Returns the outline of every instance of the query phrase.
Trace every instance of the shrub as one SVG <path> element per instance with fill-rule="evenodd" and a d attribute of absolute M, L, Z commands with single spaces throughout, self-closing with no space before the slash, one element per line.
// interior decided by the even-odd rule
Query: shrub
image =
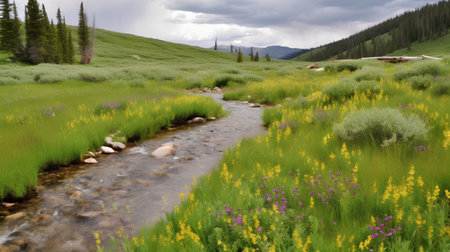
<path fill-rule="evenodd" d="M 108 74 L 104 73 L 106 72 L 96 71 L 86 71 L 80 72 L 76 78 L 80 80 L 86 81 L 89 82 L 102 82 L 108 80 Z"/>
<path fill-rule="evenodd" d="M 432 93 L 433 94 L 437 96 L 448 95 L 450 94 L 450 79 L 447 78 L 445 79 L 442 78 L 440 79 L 434 83 L 431 91 Z"/>
<path fill-rule="evenodd" d="M 215 79 L 213 83 L 214 86 L 221 87 L 227 86 L 232 82 L 236 83 L 243 84 L 249 81 L 258 81 L 256 82 L 262 81 L 262 78 L 256 75 L 250 74 L 241 75 L 239 74 L 228 74 L 224 75 L 221 75 L 216 78 Z"/>
<path fill-rule="evenodd" d="M 364 81 L 358 82 L 354 80 L 343 80 L 337 83 L 328 85 L 323 88 L 323 93 L 332 100 L 339 100 L 343 98 L 349 98 L 353 96 L 357 92 L 364 92 L 368 90 L 373 94 L 378 93 L 380 89 L 380 85 L 377 85 L 375 81 Z"/>
<path fill-rule="evenodd" d="M 360 63 L 353 61 L 344 61 L 346 62 L 332 63 L 328 64 L 325 66 L 325 70 L 333 72 L 342 72 L 347 70 L 348 71 L 352 72 L 357 70 L 361 68 L 362 67 L 361 63 Z"/>
<path fill-rule="evenodd" d="M 443 70 L 443 66 L 439 62 L 433 61 L 421 61 L 413 64 L 410 69 L 404 69 L 396 72 L 393 76 L 394 80 L 399 81 L 407 79 L 414 76 L 426 75 L 430 75 L 435 76 L 440 74 Z"/>
<path fill-rule="evenodd" d="M 204 79 L 198 76 L 190 76 L 186 78 L 187 88 L 190 89 L 197 88 L 201 88 L 204 83 Z"/>
<path fill-rule="evenodd" d="M 382 144 L 382 146 L 388 146 L 397 142 L 403 142 L 413 140 L 418 141 L 422 141 L 426 140 L 427 130 L 424 123 L 417 115 L 413 114 L 406 118 L 398 109 L 384 108 L 378 108 L 374 107 L 374 108 L 364 110 L 346 115 L 341 124 L 333 126 L 333 130 L 337 136 L 346 141 L 356 141 L 373 139 L 378 144 Z"/>
<path fill-rule="evenodd" d="M 378 68 L 369 66 L 365 66 L 353 76 L 356 81 L 373 80 L 380 81 L 383 76 L 383 74 L 381 72 L 382 70 Z"/>
<path fill-rule="evenodd" d="M 414 76 L 408 79 L 410 83 L 412 88 L 418 90 L 424 90 L 430 87 L 432 82 L 433 82 L 434 77 L 430 75 L 423 75 L 419 76 Z"/>

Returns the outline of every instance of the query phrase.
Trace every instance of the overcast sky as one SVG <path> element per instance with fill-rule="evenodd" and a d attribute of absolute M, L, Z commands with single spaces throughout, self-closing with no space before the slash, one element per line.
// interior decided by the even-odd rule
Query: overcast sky
<path fill-rule="evenodd" d="M 219 44 L 251 46 L 257 46 L 280 45 L 301 48 L 310 48 L 346 37 L 354 33 L 408 10 L 412 10 L 428 3 L 435 3 L 439 0 L 283 0 L 83 0 L 91 23 L 94 13 L 96 18 L 96 27 L 121 32 L 129 33 L 174 42 L 205 47 L 213 47 L 216 36 Z M 72 0 L 40 0 L 39 3 L 45 4 L 49 17 L 55 19 L 57 9 L 59 6 L 69 25 L 77 25 L 80 1 Z M 24 6 L 28 0 L 16 0 L 19 13 L 23 21 Z"/>

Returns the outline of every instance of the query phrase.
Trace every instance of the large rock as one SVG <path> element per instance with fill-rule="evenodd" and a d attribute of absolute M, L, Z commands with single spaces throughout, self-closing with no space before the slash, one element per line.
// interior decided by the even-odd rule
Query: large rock
<path fill-rule="evenodd" d="M 111 137 L 105 137 L 105 144 L 109 146 L 110 147 L 111 147 L 116 150 L 122 150 L 126 148 L 126 145 L 120 142 L 113 142 Z"/>
<path fill-rule="evenodd" d="M 126 145 L 120 142 L 112 142 L 112 143 L 111 147 L 116 150 L 122 150 L 126 148 Z"/>
<path fill-rule="evenodd" d="M 151 156 L 157 158 L 161 158 L 175 155 L 175 151 L 174 144 L 170 143 L 164 143 L 166 144 L 162 144 L 161 146 L 151 153 Z"/>
<path fill-rule="evenodd" d="M 101 146 L 100 151 L 102 153 L 107 154 L 111 154 L 115 152 L 114 149 L 111 148 L 106 146 Z"/>

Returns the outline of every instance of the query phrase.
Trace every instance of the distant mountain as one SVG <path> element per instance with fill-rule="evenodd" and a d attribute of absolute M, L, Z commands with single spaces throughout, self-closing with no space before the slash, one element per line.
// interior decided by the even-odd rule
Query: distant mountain
<path fill-rule="evenodd" d="M 306 51 L 305 49 L 293 48 L 281 46 L 269 46 L 264 48 L 258 47 L 253 47 L 253 49 L 254 55 L 257 51 L 258 53 L 260 58 L 263 58 L 266 54 L 267 53 L 269 54 L 271 58 L 280 59 L 290 59 L 294 58 L 299 55 L 303 52 Z M 252 47 L 237 46 L 233 46 L 233 50 L 235 51 L 241 49 L 241 52 L 245 55 L 249 55 Z M 218 45 L 218 49 L 219 51 L 230 52 L 230 45 Z"/>

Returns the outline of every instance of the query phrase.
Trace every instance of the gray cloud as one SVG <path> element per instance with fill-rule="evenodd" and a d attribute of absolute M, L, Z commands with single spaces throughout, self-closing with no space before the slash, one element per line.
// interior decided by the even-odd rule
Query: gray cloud
<path fill-rule="evenodd" d="M 212 45 L 217 35 L 221 43 L 228 44 L 238 42 L 250 46 L 262 46 L 272 44 L 276 44 L 303 48 L 316 46 L 340 39 L 405 11 L 419 7 L 427 3 L 435 3 L 439 0 L 275 0 L 121 0 L 84 0 L 85 6 L 91 18 L 95 12 L 97 27 L 116 31 L 136 34 L 176 42 L 208 47 Z M 58 6 L 62 10 L 68 24 L 74 25 L 78 24 L 78 10 L 80 2 L 71 0 L 39 0 L 45 4 L 50 17 L 54 19 Z M 28 0 L 15 0 L 23 19 L 23 7 Z"/>

